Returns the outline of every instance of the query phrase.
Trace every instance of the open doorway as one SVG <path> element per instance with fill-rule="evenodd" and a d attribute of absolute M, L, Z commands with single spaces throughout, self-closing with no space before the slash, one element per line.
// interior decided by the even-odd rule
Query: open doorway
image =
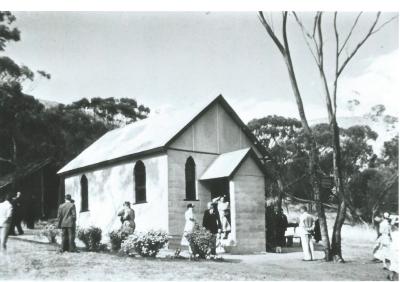
<path fill-rule="evenodd" d="M 228 202 L 230 202 L 229 184 L 229 180 L 227 178 L 223 178 L 221 179 L 217 179 L 210 181 L 209 182 L 207 186 L 209 187 L 211 194 L 211 200 L 217 198 L 217 197 L 221 197 L 225 195 Z"/>

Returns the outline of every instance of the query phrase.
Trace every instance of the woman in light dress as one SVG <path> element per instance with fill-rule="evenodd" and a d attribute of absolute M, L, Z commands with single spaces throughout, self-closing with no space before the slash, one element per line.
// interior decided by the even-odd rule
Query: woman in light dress
<path fill-rule="evenodd" d="M 380 260 L 383 264 L 383 268 L 387 269 L 388 267 L 385 260 L 389 259 L 390 246 L 391 242 L 391 226 L 389 220 L 389 213 L 385 212 L 383 216 L 383 220 L 380 222 L 379 227 L 379 231 L 380 235 L 377 240 L 377 244 L 374 250 L 374 258 Z"/>
<path fill-rule="evenodd" d="M 399 233 L 398 227 L 399 223 L 395 222 L 392 226 L 392 231 L 391 235 L 392 237 L 392 241 L 390 247 L 389 256 L 390 264 L 389 269 L 390 273 L 388 279 L 392 281 L 398 280 L 399 268 L 400 268 L 399 259 L 400 248 Z"/>
<path fill-rule="evenodd" d="M 217 204 L 218 211 L 222 227 L 222 239 L 227 239 L 230 232 L 231 232 L 230 215 L 230 204 L 228 200 L 227 202 L 227 197 L 228 196 L 224 195 L 222 197 L 218 197 L 213 199 L 213 202 L 216 202 Z"/>
<path fill-rule="evenodd" d="M 130 203 L 131 202 L 124 202 L 122 209 L 119 211 L 117 215 L 120 216 L 121 222 L 123 227 L 128 227 L 133 229 L 134 231 L 135 227 L 135 213 L 133 209 L 131 208 Z"/>
<path fill-rule="evenodd" d="M 192 232 L 194 228 L 196 222 L 194 216 L 193 210 L 194 206 L 194 205 L 190 203 L 187 205 L 187 209 L 185 213 L 185 223 L 184 230 L 181 242 L 182 247 L 183 246 L 188 246 L 190 255 L 192 252 L 190 246 L 190 244 L 186 237 L 187 234 Z"/>

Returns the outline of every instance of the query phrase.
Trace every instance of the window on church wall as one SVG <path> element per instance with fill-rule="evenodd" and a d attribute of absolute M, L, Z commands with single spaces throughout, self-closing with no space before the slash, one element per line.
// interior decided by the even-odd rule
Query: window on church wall
<path fill-rule="evenodd" d="M 89 210 L 88 207 L 88 181 L 86 176 L 84 174 L 81 178 L 81 212 L 84 212 Z"/>
<path fill-rule="evenodd" d="M 146 171 L 144 163 L 141 161 L 137 161 L 135 166 L 134 169 L 135 189 L 135 202 L 137 203 L 146 202 Z"/>
<path fill-rule="evenodd" d="M 192 157 L 189 157 L 186 162 L 185 166 L 185 170 L 186 194 L 186 200 L 196 200 L 196 166 L 194 161 Z"/>

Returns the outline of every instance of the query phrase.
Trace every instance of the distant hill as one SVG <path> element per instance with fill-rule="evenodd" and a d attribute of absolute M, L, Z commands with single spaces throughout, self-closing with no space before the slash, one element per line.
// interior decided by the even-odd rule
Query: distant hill
<path fill-rule="evenodd" d="M 60 103 L 53 101 L 46 100 L 42 99 L 38 99 L 40 103 L 42 103 L 45 107 L 46 109 L 54 107 L 56 107 L 61 104 L 62 103 Z"/>
<path fill-rule="evenodd" d="M 337 121 L 340 128 L 348 128 L 352 126 L 359 125 L 366 125 L 370 127 L 374 131 L 378 134 L 377 140 L 371 144 L 376 154 L 380 154 L 383 147 L 383 143 L 389 140 L 395 136 L 399 131 L 399 127 L 398 123 L 388 125 L 388 124 L 384 122 L 383 117 L 380 118 L 375 121 L 365 116 L 356 116 L 352 117 L 338 117 Z M 321 123 L 328 123 L 328 118 L 323 118 L 321 119 L 310 120 L 310 125 L 315 125 Z"/>

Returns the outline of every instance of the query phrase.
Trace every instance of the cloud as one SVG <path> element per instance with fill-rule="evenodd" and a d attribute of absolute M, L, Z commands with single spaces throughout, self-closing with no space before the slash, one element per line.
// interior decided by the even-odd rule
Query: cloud
<path fill-rule="evenodd" d="M 338 116 L 345 116 L 350 114 L 357 115 L 361 115 L 369 111 L 372 106 L 379 104 L 383 104 L 386 108 L 388 114 L 394 115 L 398 115 L 399 94 L 398 73 L 398 58 L 399 52 L 396 50 L 393 52 L 370 59 L 370 62 L 368 66 L 363 72 L 356 76 L 350 77 L 343 77 L 339 83 L 338 96 Z M 360 105 L 356 107 L 353 113 L 346 108 L 347 100 L 356 99 L 360 101 Z"/>

